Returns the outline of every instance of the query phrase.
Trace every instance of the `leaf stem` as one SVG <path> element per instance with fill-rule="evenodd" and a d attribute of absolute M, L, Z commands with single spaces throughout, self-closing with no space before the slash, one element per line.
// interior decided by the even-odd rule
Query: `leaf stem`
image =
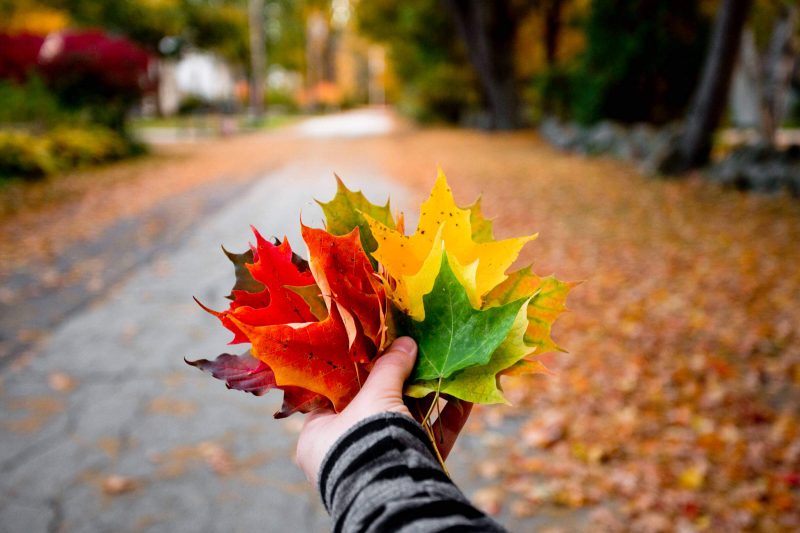
<path fill-rule="evenodd" d="M 440 376 L 438 381 L 433 400 L 422 422 L 423 425 L 428 423 L 430 416 L 433 412 L 434 406 L 438 405 L 438 401 L 440 393 L 441 386 L 442 380 L 442 376 Z"/>
<path fill-rule="evenodd" d="M 439 436 L 439 442 L 443 444 L 444 443 L 443 424 L 441 418 L 442 411 L 441 408 L 440 404 L 437 400 L 437 423 L 438 421 L 440 431 Z"/>
<path fill-rule="evenodd" d="M 358 383 L 359 391 L 362 387 L 362 384 L 359 371 L 358 363 L 355 361 L 353 361 L 354 366 Z"/>
<path fill-rule="evenodd" d="M 426 425 L 427 432 L 430 440 L 431 440 L 436 456 L 445 474 L 449 477 L 451 477 L 447 468 L 444 460 L 438 448 L 435 437 L 432 430 L 430 426 Z"/>
<path fill-rule="evenodd" d="M 426 432 L 431 442 L 437 458 L 443 470 L 448 477 L 451 477 L 439 449 L 433 429 L 430 423 L 430 417 L 433 411 L 434 406 L 438 406 L 442 379 L 440 375 L 437 385 L 433 400 L 422 422 L 422 425 Z M 439 417 L 437 417 L 440 421 L 440 433 L 441 431 L 441 410 L 439 410 Z M 443 439 L 443 434 L 439 436 Z"/>

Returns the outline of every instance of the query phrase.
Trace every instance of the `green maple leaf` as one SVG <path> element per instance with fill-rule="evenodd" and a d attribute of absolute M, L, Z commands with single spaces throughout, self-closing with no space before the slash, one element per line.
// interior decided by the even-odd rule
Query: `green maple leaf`
<path fill-rule="evenodd" d="M 355 192 L 349 190 L 337 175 L 337 192 L 334 198 L 328 202 L 316 201 L 322 208 L 326 221 L 326 230 L 333 235 L 340 236 L 349 234 L 355 227 L 359 227 L 362 246 L 369 255 L 377 249 L 377 243 L 364 216 L 366 214 L 390 228 L 395 229 L 395 224 L 391 211 L 389 201 L 383 206 L 373 204 L 359 191 Z"/>
<path fill-rule="evenodd" d="M 502 305 L 482 310 L 472 308 L 466 291 L 454 274 L 444 252 L 439 272 L 432 291 L 424 296 L 425 320 L 417 321 L 403 315 L 398 318 L 399 333 L 409 335 L 417 341 L 419 350 L 417 363 L 411 377 L 411 381 L 438 380 L 448 378 L 456 372 L 475 365 L 485 365 L 508 334 L 520 309 L 526 303 L 524 298 Z"/>
<path fill-rule="evenodd" d="M 567 309 L 566 302 L 569 291 L 579 283 L 559 281 L 555 276 L 539 277 L 531 271 L 530 266 L 510 274 L 506 280 L 487 294 L 485 298 L 485 306 L 502 305 L 521 297 L 533 295 L 530 299 L 527 311 L 528 325 L 524 338 L 526 345 L 536 347 L 536 355 L 552 351 L 566 351 L 554 342 L 551 336 L 552 325 L 559 316 Z"/>
<path fill-rule="evenodd" d="M 517 313 L 512 325 L 503 341 L 493 353 L 487 364 L 469 367 L 441 381 L 431 380 L 414 383 L 407 386 L 404 393 L 409 396 L 421 398 L 438 389 L 440 393 L 446 394 L 469 402 L 486 404 L 503 403 L 508 403 L 502 393 L 498 378 L 500 373 L 522 361 L 525 356 L 534 350 L 523 342 L 523 337 L 528 323 L 524 304 Z"/>

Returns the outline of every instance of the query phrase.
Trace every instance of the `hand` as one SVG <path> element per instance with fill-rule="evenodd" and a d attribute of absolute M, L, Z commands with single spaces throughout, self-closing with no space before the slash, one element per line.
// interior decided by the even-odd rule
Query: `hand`
<path fill-rule="evenodd" d="M 375 414 L 386 412 L 396 412 L 414 418 L 403 400 L 403 384 L 411 374 L 417 355 L 417 345 L 410 337 L 399 337 L 377 360 L 362 388 L 347 407 L 338 414 L 330 409 L 320 409 L 307 414 L 299 438 L 296 453 L 296 462 L 311 483 L 316 484 L 317 475 L 325 455 L 339 437 L 358 422 Z M 437 421 L 434 425 L 435 438 L 441 455 L 446 458 L 469 415 L 472 404 L 464 402 L 449 402 L 441 413 L 441 424 Z M 418 400 L 411 404 L 418 412 L 426 400 Z M 415 412 L 417 421 L 421 421 L 421 416 Z"/>

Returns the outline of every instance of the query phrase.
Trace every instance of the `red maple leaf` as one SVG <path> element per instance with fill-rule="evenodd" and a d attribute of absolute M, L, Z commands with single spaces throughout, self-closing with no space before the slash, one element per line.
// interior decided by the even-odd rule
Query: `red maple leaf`
<path fill-rule="evenodd" d="M 353 345 L 361 331 L 378 348 L 382 347 L 385 324 L 385 310 L 386 300 L 383 288 L 375 276 L 374 270 L 362 246 L 358 227 L 348 234 L 341 236 L 335 236 L 324 230 L 312 228 L 302 225 L 302 234 L 309 250 L 309 261 L 311 270 L 329 310 L 333 304 L 337 306 L 348 333 L 349 344 Z"/>
<path fill-rule="evenodd" d="M 359 390 L 366 373 L 361 361 L 370 360 L 375 354 L 375 347 L 362 335 L 350 346 L 347 332 L 336 307 L 333 307 L 328 317 L 322 321 L 303 324 L 286 324 L 255 326 L 241 321 L 234 315 L 230 315 L 230 319 L 247 337 L 251 343 L 253 356 L 265 363 L 273 372 L 277 388 L 299 387 L 326 397 L 338 411 L 344 408 Z"/>
<path fill-rule="evenodd" d="M 276 245 L 266 240 L 253 228 L 256 239 L 256 245 L 252 247 L 253 263 L 246 263 L 245 266 L 253 280 L 264 286 L 263 290 L 256 292 L 234 289 L 231 293 L 232 301 L 228 309 L 221 313 L 210 309 L 198 302 L 206 311 L 217 316 L 225 327 L 235 334 L 230 344 L 249 342 L 247 338 L 229 317 L 234 315 L 240 320 L 251 325 L 268 325 L 288 323 L 302 323 L 316 320 L 307 303 L 296 293 L 286 288 L 286 286 L 306 286 L 314 284 L 314 279 L 310 271 L 297 261 L 287 239 Z"/>
<path fill-rule="evenodd" d="M 284 405 L 276 417 L 287 416 L 296 411 L 305 412 L 328 404 L 340 411 L 357 392 L 382 341 L 385 294 L 361 245 L 357 230 L 339 238 L 324 231 L 303 227 L 303 235 L 309 249 L 310 265 L 294 254 L 286 240 L 276 245 L 267 241 L 254 228 L 256 243 L 247 254 L 228 254 L 236 267 L 237 284 L 231 294 L 232 302 L 227 310 L 220 312 L 201 306 L 220 320 L 235 335 L 233 343 L 248 342 L 252 345 L 252 357 L 223 354 L 213 361 L 203 359 L 189 363 L 225 381 L 229 387 L 261 395 L 274 388 L 284 389 Z M 317 285 L 328 309 L 328 316 L 320 322 L 302 296 L 286 287 L 305 287 Z"/>

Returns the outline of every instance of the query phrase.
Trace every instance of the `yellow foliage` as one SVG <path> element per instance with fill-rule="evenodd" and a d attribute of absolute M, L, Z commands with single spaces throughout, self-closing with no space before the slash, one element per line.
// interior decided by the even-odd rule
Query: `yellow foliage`
<path fill-rule="evenodd" d="M 456 204 L 445 176 L 440 170 L 431 195 L 422 205 L 418 227 L 413 235 L 407 236 L 366 216 L 379 247 L 373 254 L 376 260 L 384 266 L 386 273 L 393 281 L 389 286 L 389 295 L 398 306 L 416 320 L 424 319 L 422 296 L 431 290 L 441 262 L 442 247 L 446 247 L 449 257 L 454 259 L 452 266 L 454 272 L 467 291 L 471 303 L 476 309 L 481 307 L 483 295 L 506 279 L 505 271 L 516 259 L 522 247 L 537 235 L 487 242 L 474 242 L 469 210 L 459 208 Z"/>
<path fill-rule="evenodd" d="M 0 21 L 0 30 L 11 34 L 28 33 L 39 35 L 44 35 L 65 29 L 70 24 L 70 16 L 64 11 L 46 7 L 32 6 L 19 9 L 10 15 L 6 20 Z"/>

